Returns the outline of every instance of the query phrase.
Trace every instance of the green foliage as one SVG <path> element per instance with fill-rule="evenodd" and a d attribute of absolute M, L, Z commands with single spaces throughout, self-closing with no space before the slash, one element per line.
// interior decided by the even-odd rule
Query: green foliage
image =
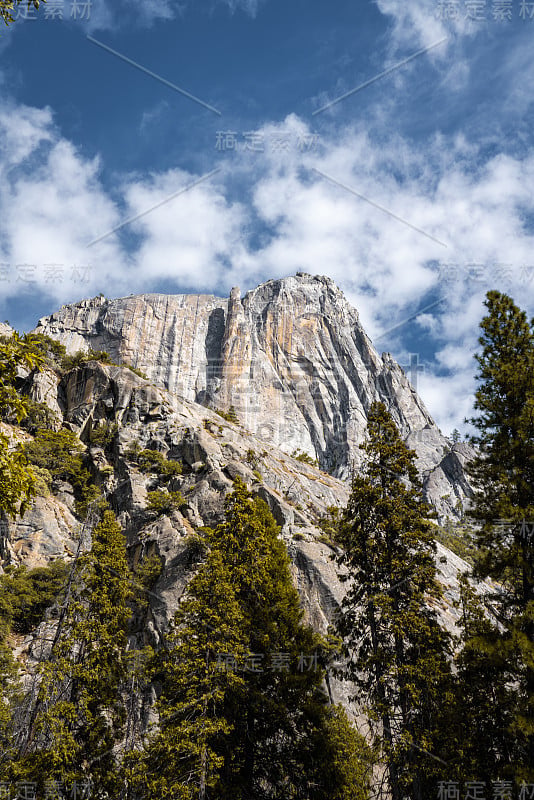
<path fill-rule="evenodd" d="M 154 512 L 158 515 L 168 514 L 186 504 L 184 499 L 179 491 L 174 491 L 156 490 L 147 493 L 147 509 Z"/>
<path fill-rule="evenodd" d="M 34 343 L 34 349 L 41 354 L 44 363 L 53 369 L 60 370 L 63 368 L 64 361 L 67 355 L 65 346 L 58 341 L 44 334 L 32 334 L 32 339 Z"/>
<path fill-rule="evenodd" d="M 90 511 L 100 518 L 104 512 L 109 509 L 109 505 L 101 491 L 96 485 L 90 482 L 90 478 L 87 472 L 87 482 L 76 488 L 75 509 L 76 513 L 82 520 L 86 519 Z"/>
<path fill-rule="evenodd" d="M 302 450 L 298 449 L 292 452 L 291 457 L 303 463 L 309 464 L 313 466 L 318 467 L 318 463 L 317 459 L 314 459 L 306 453 L 301 451 Z"/>
<path fill-rule="evenodd" d="M 137 453 L 136 459 L 142 472 L 157 474 L 161 479 L 165 481 L 171 478 L 182 474 L 182 467 L 181 463 L 175 460 L 168 460 L 161 452 L 154 450 L 142 450 Z"/>
<path fill-rule="evenodd" d="M 66 608 L 50 657 L 39 664 L 40 683 L 23 728 L 23 740 L 19 749 L 4 766 L 0 777 L 9 782 L 32 781 L 42 796 L 47 781 L 71 782 L 80 779 L 91 780 L 95 797 L 116 797 L 123 785 L 115 763 L 113 748 L 124 735 L 125 709 L 121 694 L 125 688 L 129 675 L 126 628 L 131 614 L 128 608 L 131 593 L 124 537 L 111 512 L 106 511 L 101 522 L 93 531 L 91 551 L 82 556 L 77 563 Z"/>
<path fill-rule="evenodd" d="M 17 424 L 27 415 L 27 399 L 23 398 L 17 393 L 15 386 L 18 375 L 18 371 L 20 367 L 30 370 L 41 367 L 43 358 L 32 335 L 26 334 L 21 337 L 15 332 L 11 337 L 0 337 L 0 418 L 14 420 Z"/>
<path fill-rule="evenodd" d="M 53 428 L 57 425 L 58 419 L 57 415 L 44 403 L 34 401 L 29 398 L 25 398 L 26 415 L 21 422 L 21 427 L 28 431 L 30 434 L 34 435 L 41 429 Z"/>
<path fill-rule="evenodd" d="M 166 482 L 171 478 L 181 475 L 183 471 L 182 464 L 175 460 L 170 460 L 162 453 L 156 450 L 146 449 L 142 449 L 138 441 L 134 441 L 125 451 L 125 455 L 127 459 L 136 463 L 142 472 L 156 474 L 162 482 Z"/>
<path fill-rule="evenodd" d="M 256 453 L 253 449 L 248 449 L 245 457 L 245 461 L 252 467 L 256 474 L 259 466 L 262 462 L 261 456 Z"/>
<path fill-rule="evenodd" d="M 239 420 L 235 409 L 232 404 L 227 412 L 222 410 L 216 409 L 210 409 L 212 410 L 221 417 L 227 421 L 234 424 L 239 424 Z"/>
<path fill-rule="evenodd" d="M 0 337 L 0 417 L 19 424 L 28 414 L 31 402 L 17 393 L 15 386 L 19 367 L 30 369 L 39 368 L 44 359 L 38 350 L 34 337 L 28 335 L 20 336 L 15 332 L 11 337 Z M 35 477 L 27 460 L 20 448 L 12 449 L 6 436 L 0 433 L 0 510 L 14 518 L 18 513 L 23 514 L 35 492 Z"/>
<path fill-rule="evenodd" d="M 206 557 L 208 550 L 208 543 L 206 535 L 202 535 L 202 531 L 197 531 L 187 534 L 184 540 L 186 561 L 189 567 L 202 561 Z"/>
<path fill-rule="evenodd" d="M 487 781 L 514 780 L 513 762 L 517 752 L 519 740 L 511 734 L 514 712 L 513 669 L 507 661 L 506 654 L 499 646 L 500 634 L 486 607 L 465 576 L 460 579 L 460 621 L 462 647 L 455 656 L 457 675 L 454 684 L 454 702 L 451 707 L 451 713 L 443 721 L 453 743 L 449 760 L 456 774 L 456 779 L 477 780 L 477 776 L 483 775 Z"/>
<path fill-rule="evenodd" d="M 89 445 L 92 446 L 100 447 L 105 450 L 110 447 L 114 440 L 114 439 L 118 432 L 118 423 L 104 422 L 106 423 L 91 428 L 89 439 Z"/>
<path fill-rule="evenodd" d="M 87 351 L 80 350 L 71 355 L 67 355 L 63 360 L 62 366 L 65 371 L 69 371 L 73 369 L 87 364 L 92 361 L 98 361 L 98 362 L 110 365 L 115 365 L 110 355 L 105 351 L 98 351 L 91 349 Z"/>
<path fill-rule="evenodd" d="M 436 755 L 439 740 L 441 707 L 448 702 L 444 690 L 450 678 L 450 644 L 428 600 L 438 601 L 442 594 L 435 575 L 433 530 L 430 510 L 422 500 L 420 483 L 415 465 L 416 453 L 405 446 L 384 404 L 374 403 L 368 414 L 368 441 L 361 446 L 366 455 L 366 462 L 361 472 L 353 477 L 351 494 L 336 539 L 344 549 L 336 561 L 346 567 L 351 581 L 338 622 L 338 629 L 344 640 L 348 663 L 343 673 L 358 686 L 358 700 L 366 705 L 371 722 L 375 724 L 375 742 L 381 747 L 392 799 L 428 797 L 434 791 L 439 763 L 429 753 Z"/>
<path fill-rule="evenodd" d="M 48 470 L 33 465 L 32 470 L 35 480 L 35 487 L 34 485 L 35 496 L 44 497 L 48 497 L 51 491 L 52 483 L 52 477 Z"/>
<path fill-rule="evenodd" d="M 157 581 L 162 572 L 164 562 L 162 558 L 156 551 L 152 551 L 149 555 L 139 561 L 134 570 L 134 579 L 133 586 L 135 607 L 146 612 L 150 606 L 150 595 L 152 588 Z"/>
<path fill-rule="evenodd" d="M 135 570 L 135 576 L 136 582 L 140 584 L 144 588 L 150 590 L 161 574 L 163 567 L 163 559 L 154 550 L 150 555 L 141 561 L 137 566 Z"/>
<path fill-rule="evenodd" d="M 89 505 L 101 497 L 101 492 L 93 483 L 90 473 L 84 466 L 83 455 L 85 448 L 78 438 L 76 434 L 66 429 L 56 431 L 44 429 L 38 431 L 34 441 L 26 444 L 24 448 L 24 452 L 30 463 L 47 471 L 53 481 L 68 481 L 73 487 L 76 500 L 76 512 L 81 518 L 85 518 Z M 101 511 L 106 505 L 102 497 Z"/>
<path fill-rule="evenodd" d="M 326 515 L 318 520 L 317 525 L 324 533 L 329 543 L 335 543 L 337 540 L 339 528 L 341 524 L 341 508 L 334 506 L 329 506 L 326 510 Z"/>
<path fill-rule="evenodd" d="M 8 567 L 4 575 L 0 575 L 0 630 L 10 629 L 19 634 L 27 634 L 33 630 L 42 619 L 45 611 L 59 595 L 64 585 L 67 573 L 67 566 L 63 560 L 57 560 L 44 567 L 36 568 L 29 570 L 24 566 L 15 567 Z"/>
<path fill-rule="evenodd" d="M 142 371 L 139 369 L 132 366 L 128 364 L 127 364 L 123 366 L 125 366 L 132 372 L 142 379 L 149 380 L 148 376 Z"/>
<path fill-rule="evenodd" d="M 435 539 L 469 564 L 473 565 L 477 550 L 474 533 L 466 526 L 450 522 L 445 526 L 435 526 L 434 531 Z"/>
<path fill-rule="evenodd" d="M 314 741 L 311 750 L 315 757 L 306 766 L 306 779 L 310 786 L 331 786 L 330 800 L 365 800 L 369 799 L 372 766 L 375 759 L 374 754 L 362 735 L 358 733 L 349 720 L 342 706 L 333 705 L 328 707 L 321 716 L 314 732 Z M 317 760 L 316 755 L 321 752 L 321 758 Z"/>
<path fill-rule="evenodd" d="M 125 451 L 124 455 L 127 459 L 136 463 L 138 462 L 139 454 L 141 453 L 142 449 L 140 445 L 139 441 L 135 440 L 135 441 L 131 443 Z"/>
<path fill-rule="evenodd" d="M 0 17 L 4 22 L 7 25 L 15 21 L 12 13 L 17 5 L 18 6 L 21 2 L 25 2 L 25 0 L 0 0 Z M 29 8 L 33 7 L 37 9 L 39 7 L 41 0 L 27 0 L 27 7 Z M 41 1 L 46 2 L 46 0 Z"/>
<path fill-rule="evenodd" d="M 86 450 L 74 432 L 66 429 L 56 431 L 45 429 L 38 432 L 33 442 L 27 443 L 24 448 L 28 460 L 34 465 L 48 470 L 54 480 L 64 480 L 75 484 L 80 481 L 80 475 L 83 469 L 82 454 Z"/>
<path fill-rule="evenodd" d="M 13 715 L 13 710 L 22 700 L 20 688 L 18 666 L 14 658 L 10 647 L 3 642 L 0 637 L 0 775 L 2 771 L 2 763 L 7 757 L 12 745 Z"/>
<path fill-rule="evenodd" d="M 461 435 L 459 431 L 455 428 L 452 432 L 451 437 L 451 439 L 453 443 L 457 443 L 461 441 Z"/>
<path fill-rule="evenodd" d="M 23 515 L 36 491 L 36 479 L 22 451 L 9 449 L 9 440 L 4 434 L 0 433 L 0 509 L 13 518 L 19 514 Z"/>
<path fill-rule="evenodd" d="M 534 779 L 534 547 L 528 536 L 534 521 L 534 319 L 529 323 L 525 313 L 516 306 L 511 298 L 496 291 L 489 291 L 485 303 L 488 313 L 481 322 L 480 351 L 476 356 L 479 365 L 478 386 L 475 396 L 475 409 L 480 413 L 470 421 L 480 432 L 470 440 L 478 447 L 478 455 L 467 468 L 475 487 L 475 496 L 468 514 L 482 524 L 478 531 L 474 575 L 478 578 L 490 577 L 503 588 L 497 597 L 488 598 L 501 626 L 498 637 L 494 632 L 483 632 L 478 636 L 480 648 L 496 657 L 497 651 L 502 668 L 502 682 L 510 673 L 515 689 L 515 707 L 508 728 L 509 737 L 518 744 L 511 757 L 513 775 L 517 781 Z"/>

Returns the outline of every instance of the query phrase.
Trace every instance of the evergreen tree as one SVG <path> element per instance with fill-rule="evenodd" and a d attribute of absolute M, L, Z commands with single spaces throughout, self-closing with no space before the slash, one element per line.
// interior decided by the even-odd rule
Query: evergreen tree
<path fill-rule="evenodd" d="M 13 753 L 13 742 L 12 738 L 14 721 L 13 714 L 15 708 L 21 701 L 18 665 L 13 656 L 11 648 L 6 640 L 9 629 L 5 624 L 4 620 L 0 619 L 0 777 L 2 774 L 3 766 L 8 762 Z"/>
<path fill-rule="evenodd" d="M 231 572 L 237 599 L 243 611 L 246 642 L 252 657 L 242 685 L 226 695 L 224 712 L 232 727 L 232 733 L 223 744 L 224 763 L 222 779 L 216 794 L 223 800 L 248 800 L 252 798 L 330 797 L 334 788 L 321 781 L 316 787 L 303 766 L 309 762 L 311 742 L 318 742 L 317 732 L 323 722 L 327 700 L 323 690 L 324 672 L 320 663 L 327 644 L 302 621 L 303 614 L 298 594 L 292 582 L 286 549 L 279 536 L 279 529 L 265 502 L 253 497 L 238 479 L 225 505 L 226 520 L 214 533 L 213 544 L 220 549 Z M 322 753 L 315 747 L 314 758 L 323 763 Z"/>
<path fill-rule="evenodd" d="M 220 800 L 260 800 L 264 798 L 324 800 L 366 797 L 365 759 L 369 756 L 364 744 L 343 715 L 329 707 L 322 687 L 324 676 L 319 657 L 325 645 L 322 639 L 304 624 L 297 591 L 292 584 L 288 558 L 275 521 L 264 502 L 252 496 L 239 479 L 225 504 L 226 521 L 208 534 L 209 556 L 189 585 L 186 598 L 180 606 L 163 656 L 161 673 L 162 691 L 160 701 L 161 731 L 148 746 L 144 768 L 152 797 L 213 798 Z"/>
<path fill-rule="evenodd" d="M 94 530 L 91 551 L 80 557 L 66 599 L 65 616 L 60 618 L 50 656 L 40 663 L 37 697 L 18 731 L 21 742 L 18 755 L 4 771 L 8 779 L 14 782 L 25 780 L 35 782 L 39 791 L 44 792 L 46 783 L 55 780 L 67 783 L 82 780 L 89 781 L 99 797 L 115 797 L 121 786 L 113 749 L 124 733 L 125 712 L 121 694 L 128 675 L 126 627 L 131 613 L 127 605 L 131 595 L 123 534 L 112 513 L 106 510 L 101 521 Z"/>
<path fill-rule="evenodd" d="M 450 761 L 455 768 L 449 779 L 476 781 L 483 779 L 487 782 L 513 778 L 511 767 L 517 742 L 509 733 L 513 716 L 514 704 L 514 694 L 510 687 L 512 676 L 505 652 L 500 652 L 497 646 L 500 635 L 499 629 L 489 615 L 469 580 L 465 575 L 460 578 L 460 606 L 461 614 L 459 622 L 462 646 L 455 655 L 456 672 L 453 684 L 453 701 L 450 706 L 448 719 L 443 719 L 448 739 L 454 749 Z"/>
<path fill-rule="evenodd" d="M 533 325 L 507 295 L 491 290 L 485 302 L 488 312 L 481 322 L 482 334 L 478 340 L 483 349 L 476 357 L 480 368 L 474 408 L 481 413 L 470 421 L 480 433 L 470 439 L 478 449 L 478 455 L 468 468 L 475 487 L 475 494 L 469 514 L 482 525 L 477 533 L 478 550 L 474 574 L 478 579 L 488 577 L 499 583 L 499 590 L 490 594 L 486 600 L 501 627 L 480 632 L 478 640 L 488 654 L 493 654 L 495 665 L 501 664 L 501 682 L 510 679 L 515 692 L 515 709 L 507 727 L 510 739 L 516 742 L 513 770 L 516 780 L 532 780 L 534 776 L 534 534 L 534 366 Z"/>
<path fill-rule="evenodd" d="M 338 705 L 331 705 L 326 708 L 321 708 L 320 713 L 309 739 L 309 760 L 302 760 L 305 779 L 302 793 L 295 795 L 310 800 L 328 798 L 328 800 L 368 800 L 374 759 L 371 749 L 349 720 L 344 708 Z"/>
<path fill-rule="evenodd" d="M 348 660 L 344 675 L 353 680 L 360 690 L 355 698 L 365 705 L 376 730 L 376 743 L 380 745 L 387 772 L 390 796 L 395 800 L 409 798 L 420 800 L 434 794 L 441 758 L 435 751 L 440 734 L 440 708 L 446 698 L 442 694 L 450 675 L 447 657 L 450 645 L 447 636 L 440 627 L 433 607 L 442 595 L 435 576 L 434 544 L 430 509 L 421 498 L 421 487 L 414 462 L 415 454 L 404 445 L 392 419 L 382 403 L 374 403 L 368 414 L 368 441 L 361 446 L 367 457 L 362 474 L 354 476 L 348 505 L 343 514 L 337 539 L 344 551 L 337 559 L 347 570 L 342 579 L 350 579 L 350 587 L 343 602 L 338 628 L 344 639 Z"/>
<path fill-rule="evenodd" d="M 217 746 L 217 738 L 230 734 L 230 725 L 223 715 L 224 694 L 244 681 L 236 671 L 223 669 L 222 665 L 243 660 L 246 651 L 243 633 L 244 620 L 232 586 L 231 575 L 219 552 L 215 550 L 210 553 L 206 563 L 189 583 L 186 594 L 177 611 L 163 651 L 156 659 L 154 679 L 161 682 L 162 689 L 157 706 L 159 713 L 159 732 L 150 739 L 145 752 L 134 767 L 132 783 L 146 800 L 172 798 L 183 800 L 212 797 L 211 790 L 219 778 L 222 762 Z"/>
<path fill-rule="evenodd" d="M 16 333 L 9 337 L 0 337 L 0 419 L 19 424 L 27 414 L 28 401 L 19 395 L 15 388 L 19 367 L 33 369 L 41 364 L 43 359 L 36 347 L 32 336 L 21 337 Z M 22 452 L 18 449 L 11 447 L 9 440 L 4 434 L 0 432 L 0 513 L 5 513 L 14 518 L 18 513 L 23 514 L 35 492 L 35 476 Z"/>

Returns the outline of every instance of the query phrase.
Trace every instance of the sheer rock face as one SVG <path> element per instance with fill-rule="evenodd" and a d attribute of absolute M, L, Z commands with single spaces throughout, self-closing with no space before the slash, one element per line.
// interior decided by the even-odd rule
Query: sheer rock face
<path fill-rule="evenodd" d="M 51 561 L 58 559 L 70 560 L 76 550 L 76 536 L 80 526 L 68 505 L 57 496 L 51 495 L 47 497 L 37 497 L 22 519 L 12 520 L 6 517 L 0 518 L 0 564 L 23 564 L 30 569 L 45 566 Z"/>
<path fill-rule="evenodd" d="M 299 273 L 294 277 L 266 282 L 242 297 L 236 287 L 228 300 L 206 295 L 175 295 L 147 294 L 108 301 L 103 296 L 65 307 L 40 321 L 37 330 L 60 340 L 70 352 L 82 349 L 106 350 L 118 363 L 127 363 L 143 371 L 154 383 L 189 401 L 226 410 L 233 406 L 241 423 L 267 446 L 279 447 L 288 454 L 299 449 L 317 460 L 322 469 L 341 479 L 348 478 L 351 468 L 362 462 L 359 444 L 363 441 L 369 407 L 375 399 L 384 401 L 408 444 L 416 450 L 427 497 L 442 518 L 456 515 L 472 493 L 463 473 L 464 461 L 473 455 L 468 445 L 453 446 L 441 433 L 402 370 L 387 352 L 379 356 L 360 324 L 358 314 L 329 278 Z"/>
<path fill-rule="evenodd" d="M 281 528 L 281 535 L 287 546 L 294 580 L 299 592 L 306 619 L 316 630 L 325 632 L 334 619 L 348 585 L 340 580 L 334 557 L 336 549 L 317 525 L 330 506 L 345 506 L 348 498 L 348 484 L 263 442 L 239 424 L 230 423 L 211 410 L 163 390 L 125 368 L 91 362 L 68 373 L 57 381 L 49 380 L 50 392 L 47 398 L 52 408 L 60 410 L 62 424 L 76 432 L 87 446 L 90 471 L 104 491 L 125 532 L 130 560 L 133 567 L 155 552 L 162 562 L 162 572 L 147 596 L 148 611 L 138 622 L 139 644 L 159 645 L 195 567 L 195 531 L 202 526 L 215 526 L 224 519 L 224 499 L 232 489 L 232 480 L 239 475 L 257 495 L 266 501 Z M 81 536 L 81 522 L 76 518 L 69 485 L 62 483 L 49 498 L 38 498 L 22 519 L 0 523 L 0 568 L 10 563 L 38 566 L 58 557 L 71 559 Z M 468 565 L 440 545 L 438 567 L 446 595 L 437 609 L 448 630 L 454 631 L 458 613 L 452 604 L 458 594 L 458 573 Z M 131 445 L 137 441 L 142 449 L 153 449 L 182 464 L 182 473 L 165 483 L 156 474 L 141 472 L 131 453 Z M 185 504 L 168 515 L 158 516 L 146 509 L 148 492 L 165 486 L 182 494 Z M 117 424 L 117 431 L 106 450 L 91 445 L 91 431 L 104 423 Z M 347 704 L 351 686 L 332 679 L 330 690 L 335 701 Z M 22 649 L 27 653 L 36 652 L 35 636 L 30 636 Z M 40 387 L 42 379 L 35 371 L 26 379 Z M 85 548 L 90 546 L 90 536 L 83 540 Z"/>

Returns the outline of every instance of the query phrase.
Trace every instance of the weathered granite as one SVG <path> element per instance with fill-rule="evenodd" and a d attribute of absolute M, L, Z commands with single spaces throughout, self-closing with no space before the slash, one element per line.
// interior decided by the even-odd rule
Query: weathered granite
<path fill-rule="evenodd" d="M 239 288 L 232 289 L 229 300 L 206 295 L 175 295 L 147 294 L 111 300 L 100 297 L 69 305 L 40 320 L 36 330 L 58 339 L 71 351 L 90 348 L 107 350 L 116 361 L 138 367 L 156 384 L 185 399 L 226 410 L 233 406 L 241 423 L 267 446 L 275 446 L 290 454 L 298 449 L 317 459 L 323 469 L 340 478 L 347 478 L 363 457 L 358 445 L 363 441 L 369 407 L 376 399 L 386 403 L 403 436 L 416 451 L 428 498 L 441 516 L 457 514 L 456 501 L 466 504 L 471 493 L 465 477 L 449 464 L 442 464 L 451 444 L 440 432 L 401 368 L 387 352 L 379 356 L 361 325 L 358 314 L 330 278 L 299 273 L 293 277 L 266 282 L 241 298 Z M 455 502 L 442 499 L 449 494 Z"/>
<path fill-rule="evenodd" d="M 37 497 L 21 519 L 14 521 L 5 517 L 0 518 L 0 564 L 23 564 L 29 568 L 41 567 L 56 559 L 70 560 L 76 550 L 76 539 L 80 524 L 67 505 L 58 498 L 51 495 L 47 497 Z"/>
<path fill-rule="evenodd" d="M 165 562 L 162 579 L 167 599 L 157 614 L 161 627 L 175 608 L 185 580 L 180 559 L 184 538 L 198 527 L 218 524 L 224 517 L 223 500 L 238 475 L 267 503 L 281 528 L 281 533 L 289 549 L 307 617 L 315 625 L 325 631 L 344 592 L 330 557 L 332 552 L 317 524 L 331 506 L 344 506 L 348 498 L 348 484 L 312 465 L 295 459 L 279 448 L 267 445 L 241 425 L 229 422 L 210 409 L 167 392 L 124 368 L 91 362 L 72 370 L 56 383 L 49 381 L 64 423 L 87 441 L 91 427 L 106 422 L 119 424 L 111 453 L 92 446 L 87 452 L 95 479 L 101 484 L 127 535 L 129 546 L 134 554 L 150 540 Z M 43 561 L 72 550 L 72 538 L 76 525 L 67 486 L 61 486 L 61 498 L 39 499 L 23 520 L 11 524 L 4 548 L 8 560 L 25 561 L 25 557 Z M 181 491 L 187 504 L 167 520 L 156 520 L 146 509 L 147 493 L 155 487 L 157 479 L 153 474 L 142 473 L 127 454 L 134 441 L 144 448 L 157 450 L 182 464 L 183 474 L 173 478 L 170 488 Z M 460 469 L 461 445 L 448 458 L 448 469 Z M 40 381 L 38 373 L 33 373 L 28 380 Z M 58 516 L 66 520 L 62 528 L 58 521 Z"/>
<path fill-rule="evenodd" d="M 238 475 L 268 504 L 281 528 L 281 535 L 288 548 L 294 582 L 298 589 L 306 620 L 323 634 L 334 619 L 348 585 L 341 581 L 334 560 L 336 549 L 324 536 L 317 524 L 331 506 L 345 506 L 349 495 L 347 482 L 292 457 L 283 450 L 256 437 L 242 425 L 229 422 L 210 409 L 162 389 L 125 368 L 92 362 L 74 369 L 56 381 L 47 378 L 49 406 L 60 409 L 62 424 L 77 432 L 87 444 L 91 427 L 106 422 L 119 425 L 111 448 L 90 447 L 86 450 L 91 471 L 102 487 L 125 532 L 130 561 L 133 568 L 154 552 L 162 561 L 162 572 L 146 596 L 146 609 L 139 611 L 134 636 L 138 645 L 159 645 L 196 565 L 191 544 L 199 527 L 218 524 L 224 518 L 224 499 Z M 76 549 L 81 525 L 72 512 L 72 500 L 67 483 L 57 487 L 60 495 L 37 499 L 24 518 L 0 527 L 0 568 L 11 562 L 36 566 L 58 557 L 71 558 Z M 147 510 L 147 493 L 157 485 L 157 476 L 141 472 L 129 452 L 134 441 L 144 448 L 157 450 L 182 464 L 182 474 L 172 478 L 168 488 L 180 491 L 186 502 L 181 508 L 159 518 Z M 436 609 L 448 630 L 455 632 L 458 613 L 453 604 L 458 594 L 458 574 L 468 565 L 441 545 L 436 558 L 446 596 Z M 24 682 L 30 688 L 35 663 L 46 655 L 54 620 L 42 623 L 39 629 L 17 645 L 16 654 L 24 665 Z M 342 702 L 353 719 L 360 720 L 358 707 L 348 701 L 355 691 L 351 684 L 330 677 L 328 689 L 334 702 Z M 444 465 L 454 477 L 465 455 L 463 446 L 457 446 Z M 43 380 L 36 371 L 27 378 L 30 390 L 37 392 Z M 148 697 L 145 711 L 149 718 L 151 705 Z M 464 480 L 460 472 L 454 480 Z"/>

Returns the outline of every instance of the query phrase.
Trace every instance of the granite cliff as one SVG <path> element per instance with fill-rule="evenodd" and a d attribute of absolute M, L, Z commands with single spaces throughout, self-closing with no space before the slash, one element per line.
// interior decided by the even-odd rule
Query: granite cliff
<path fill-rule="evenodd" d="M 36 331 L 60 340 L 70 352 L 91 349 L 107 351 L 117 363 L 127 363 L 145 373 L 152 382 L 187 401 L 228 411 L 232 405 L 242 426 L 267 447 L 277 447 L 289 454 L 299 450 L 317 460 L 320 468 L 343 481 L 361 461 L 359 445 L 363 440 L 369 406 L 377 399 L 385 402 L 408 445 L 416 450 L 426 495 L 442 519 L 457 516 L 468 501 L 471 491 L 464 474 L 465 463 L 473 454 L 467 444 L 452 444 L 437 427 L 403 371 L 389 353 L 378 354 L 361 325 L 358 314 L 330 278 L 299 273 L 293 277 L 265 282 L 242 297 L 236 287 L 227 299 L 206 295 L 177 295 L 147 294 L 111 300 L 101 296 L 66 306 L 39 321 Z"/>
<path fill-rule="evenodd" d="M 232 423 L 211 410 L 154 385 L 128 369 L 92 361 L 61 375 L 48 368 L 26 375 L 24 389 L 34 401 L 45 402 L 57 416 L 57 424 L 75 432 L 86 445 L 87 464 L 96 484 L 100 486 L 124 529 L 131 564 L 134 568 L 155 552 L 163 567 L 149 594 L 146 615 L 137 623 L 136 643 L 158 646 L 194 568 L 195 532 L 204 525 L 212 526 L 223 520 L 223 500 L 238 475 L 268 504 L 279 525 L 290 556 L 294 578 L 308 622 L 324 633 L 332 621 L 345 591 L 332 558 L 336 548 L 318 525 L 330 505 L 345 506 L 348 495 L 347 483 L 264 442 L 238 423 Z M 77 517 L 72 487 L 64 482 L 54 485 L 52 492 L 37 498 L 22 519 L 0 521 L 0 569 L 11 563 L 39 567 L 58 557 L 70 561 L 80 544 L 85 549 L 90 546 L 90 534 Z M 158 486 L 158 476 L 141 471 L 131 454 L 133 445 L 161 453 L 167 459 L 181 463 L 181 474 L 172 478 L 167 488 L 181 493 L 185 502 L 176 510 L 161 516 L 147 510 L 147 493 Z M 458 573 L 468 566 L 457 556 L 439 544 L 435 563 L 446 593 L 437 609 L 445 626 L 454 631 L 457 612 L 452 603 L 458 598 Z M 17 643 L 15 651 L 25 667 L 28 688 L 35 663 L 48 654 L 44 643 L 50 640 L 54 622 L 43 622 L 37 631 Z M 329 689 L 334 700 L 354 710 L 348 702 L 351 686 L 331 678 Z M 92 433 L 103 426 L 113 432 L 105 447 L 91 445 Z M 152 698 L 146 697 L 145 711 L 148 715 Z"/>

